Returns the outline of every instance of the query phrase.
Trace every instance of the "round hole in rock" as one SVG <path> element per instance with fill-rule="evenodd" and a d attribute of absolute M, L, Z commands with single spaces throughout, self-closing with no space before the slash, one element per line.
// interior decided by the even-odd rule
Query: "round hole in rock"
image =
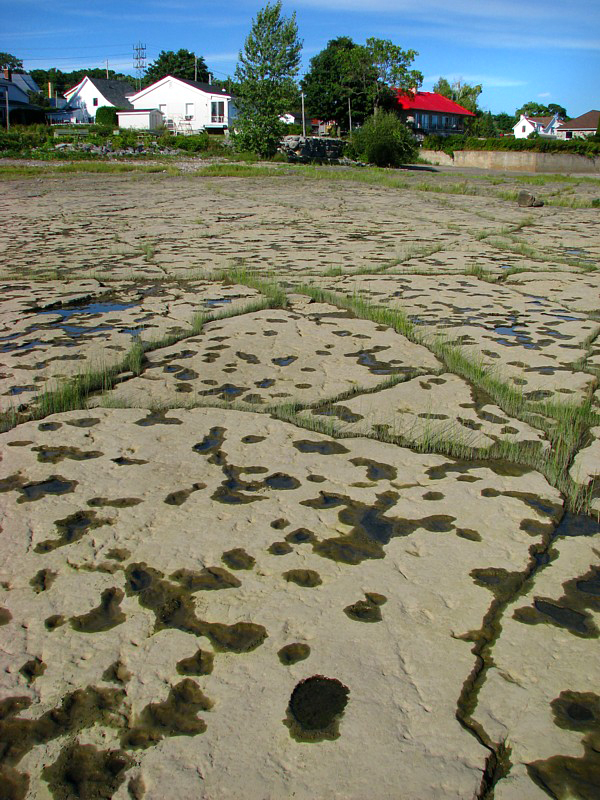
<path fill-rule="evenodd" d="M 320 675 L 315 675 L 298 683 L 292 693 L 289 704 L 290 712 L 297 723 L 306 731 L 319 731 L 328 728 L 344 710 L 347 704 L 349 689 L 338 680 Z"/>

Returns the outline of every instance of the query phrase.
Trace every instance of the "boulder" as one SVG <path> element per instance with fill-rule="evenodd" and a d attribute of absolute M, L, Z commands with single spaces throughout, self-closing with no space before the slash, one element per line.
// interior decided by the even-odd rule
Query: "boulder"
<path fill-rule="evenodd" d="M 542 200 L 538 199 L 532 194 L 527 191 L 523 190 L 519 192 L 517 200 L 519 207 L 541 207 L 545 204 Z"/>

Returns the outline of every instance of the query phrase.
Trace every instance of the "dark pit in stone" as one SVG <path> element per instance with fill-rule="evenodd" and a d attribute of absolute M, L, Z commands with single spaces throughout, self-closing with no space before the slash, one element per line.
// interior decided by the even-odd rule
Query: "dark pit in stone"
<path fill-rule="evenodd" d="M 303 733 L 307 740 L 317 741 L 321 738 L 337 738 L 339 734 L 336 724 L 343 713 L 348 701 L 349 689 L 337 679 L 319 675 L 315 675 L 298 683 L 292 693 L 289 703 L 289 711 L 298 728 L 291 728 L 292 735 L 296 734 L 296 738 L 302 738 Z"/>

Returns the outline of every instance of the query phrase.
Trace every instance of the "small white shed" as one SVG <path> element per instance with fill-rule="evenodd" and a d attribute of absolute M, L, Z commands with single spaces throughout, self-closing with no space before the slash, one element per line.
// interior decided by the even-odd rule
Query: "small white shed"
<path fill-rule="evenodd" d="M 157 109 L 131 109 L 117 112 L 118 124 L 118 128 L 144 130 L 157 130 L 164 127 L 163 114 Z"/>

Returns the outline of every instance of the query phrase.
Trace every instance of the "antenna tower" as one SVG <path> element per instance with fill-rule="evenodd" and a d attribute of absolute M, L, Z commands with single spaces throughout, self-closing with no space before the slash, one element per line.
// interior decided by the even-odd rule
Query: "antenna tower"
<path fill-rule="evenodd" d="M 143 75 L 146 69 L 146 45 L 139 42 L 133 46 L 133 65 L 136 72 L 137 89 L 141 89 L 141 84 Z"/>

